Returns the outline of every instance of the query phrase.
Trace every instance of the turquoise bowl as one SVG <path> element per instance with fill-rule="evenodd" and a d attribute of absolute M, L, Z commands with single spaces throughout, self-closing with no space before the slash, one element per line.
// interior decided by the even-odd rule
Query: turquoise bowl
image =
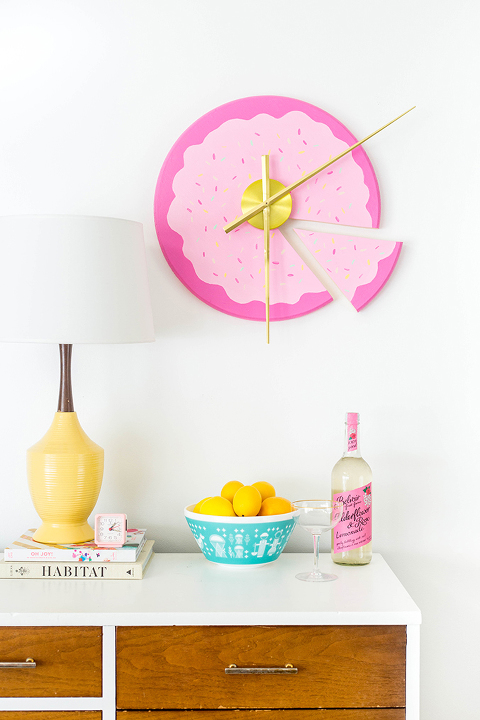
<path fill-rule="evenodd" d="M 246 517 L 212 516 L 193 512 L 194 505 L 189 505 L 184 511 L 187 522 L 197 543 L 206 559 L 221 566 L 240 567 L 253 567 L 267 564 L 277 559 L 285 547 L 298 520 L 299 510 L 279 515 Z"/>

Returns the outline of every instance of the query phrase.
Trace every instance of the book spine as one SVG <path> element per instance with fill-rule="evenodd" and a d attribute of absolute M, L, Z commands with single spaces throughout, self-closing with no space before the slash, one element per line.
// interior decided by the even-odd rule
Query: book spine
<path fill-rule="evenodd" d="M 25 548 L 5 548 L 4 555 L 5 561 L 12 562 L 33 562 L 47 564 L 56 562 L 73 563 L 81 562 L 82 564 L 105 563 L 133 563 L 137 560 L 145 542 L 145 537 L 138 547 L 127 547 L 116 549 L 97 549 L 73 550 L 58 548 L 52 548 L 48 550 L 36 550 Z"/>
<path fill-rule="evenodd" d="M 143 564 L 139 563 L 80 563 L 50 562 L 46 563 L 38 562 L 14 563 L 6 561 L 0 563 L 0 578 L 9 579 L 75 580 L 130 579 L 142 579 L 144 572 L 152 553 L 150 553 L 148 559 Z"/>

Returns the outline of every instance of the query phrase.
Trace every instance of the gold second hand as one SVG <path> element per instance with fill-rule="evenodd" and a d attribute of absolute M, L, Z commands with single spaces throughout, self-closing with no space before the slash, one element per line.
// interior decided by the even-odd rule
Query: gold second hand
<path fill-rule="evenodd" d="M 270 277 L 269 269 L 270 263 L 269 257 L 270 235 L 270 207 L 268 204 L 263 211 L 264 233 L 264 249 L 265 271 L 265 293 L 266 315 L 266 339 L 268 345 L 269 343 L 270 301 L 269 283 Z M 269 155 L 263 155 L 261 159 L 262 161 L 262 197 L 264 202 L 268 201 L 270 194 L 269 161 Z"/>
<path fill-rule="evenodd" d="M 399 119 L 415 108 L 414 106 L 380 128 L 348 148 L 337 156 L 318 168 L 312 171 L 297 181 L 280 191 L 276 193 L 235 220 L 228 224 L 223 228 L 227 234 L 262 211 L 285 196 L 305 182 L 349 153 Z"/>

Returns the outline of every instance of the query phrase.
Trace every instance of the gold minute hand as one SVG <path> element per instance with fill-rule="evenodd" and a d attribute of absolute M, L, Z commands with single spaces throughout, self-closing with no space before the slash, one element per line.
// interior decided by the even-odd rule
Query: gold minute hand
<path fill-rule="evenodd" d="M 348 148 L 344 151 L 318 168 L 312 171 L 295 182 L 274 194 L 233 221 L 224 226 L 224 231 L 228 233 L 235 229 L 245 222 L 249 220 L 269 206 L 273 204 L 287 195 L 302 184 L 349 153 L 399 119 L 415 108 L 414 106 L 380 128 Z"/>

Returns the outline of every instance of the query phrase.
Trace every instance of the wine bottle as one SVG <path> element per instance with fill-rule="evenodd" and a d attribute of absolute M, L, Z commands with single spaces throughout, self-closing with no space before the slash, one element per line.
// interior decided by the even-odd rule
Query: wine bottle
<path fill-rule="evenodd" d="M 345 424 L 345 443 L 343 456 L 335 465 L 332 471 L 332 500 L 339 500 L 343 502 L 343 510 L 341 519 L 332 532 L 332 558 L 335 563 L 347 565 L 364 565 L 370 563 L 372 556 L 372 495 L 371 491 L 372 479 L 372 472 L 368 464 L 361 456 L 358 435 L 360 418 L 358 413 L 347 413 Z"/>

